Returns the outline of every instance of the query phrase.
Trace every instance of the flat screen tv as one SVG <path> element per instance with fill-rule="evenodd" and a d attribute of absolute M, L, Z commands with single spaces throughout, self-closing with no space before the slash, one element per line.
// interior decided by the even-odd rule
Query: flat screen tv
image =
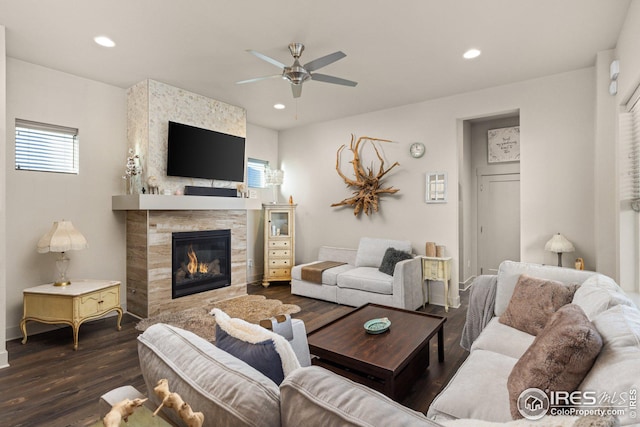
<path fill-rule="evenodd" d="M 244 182 L 245 144 L 245 138 L 169 121 L 168 130 L 167 176 L 198 178 L 240 182 Z"/>

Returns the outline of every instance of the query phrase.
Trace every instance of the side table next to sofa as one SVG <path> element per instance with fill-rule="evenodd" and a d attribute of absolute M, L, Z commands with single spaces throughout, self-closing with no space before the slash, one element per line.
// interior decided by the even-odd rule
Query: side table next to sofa
<path fill-rule="evenodd" d="M 448 303 L 449 283 L 451 276 L 450 271 L 451 257 L 433 257 L 421 256 L 422 262 L 422 268 L 423 282 L 426 281 L 428 287 L 428 281 L 442 281 L 444 285 L 444 301 L 445 311 L 448 312 Z M 425 296 L 424 282 L 422 285 L 423 307 L 424 309 L 425 303 L 429 300 L 428 295 L 429 291 L 427 288 L 427 295 Z"/>
<path fill-rule="evenodd" d="M 20 327 L 24 337 L 21 343 L 25 344 L 27 340 L 26 322 L 32 320 L 49 324 L 66 324 L 72 327 L 74 340 L 74 350 L 78 349 L 78 333 L 80 325 L 88 320 L 100 317 L 112 311 L 118 312 L 117 329 L 120 330 L 123 311 L 120 304 L 120 282 L 105 280 L 76 280 L 67 286 L 56 286 L 52 284 L 47 284 L 28 288 L 23 290 L 23 317 L 20 323 Z"/>

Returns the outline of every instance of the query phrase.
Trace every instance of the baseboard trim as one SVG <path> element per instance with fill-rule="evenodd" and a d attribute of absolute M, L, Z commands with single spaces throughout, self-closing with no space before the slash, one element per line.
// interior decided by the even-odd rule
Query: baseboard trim
<path fill-rule="evenodd" d="M 468 290 L 471 286 L 473 282 L 477 276 L 473 275 L 462 282 L 459 282 L 459 289 L 460 291 L 464 291 Z"/>
<path fill-rule="evenodd" d="M 0 352 L 0 369 L 6 368 L 9 367 L 8 358 L 8 352 L 5 350 L 4 350 Z"/>

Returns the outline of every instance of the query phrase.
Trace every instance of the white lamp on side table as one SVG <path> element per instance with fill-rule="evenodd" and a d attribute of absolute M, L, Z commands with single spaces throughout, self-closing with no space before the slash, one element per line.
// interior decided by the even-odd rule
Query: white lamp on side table
<path fill-rule="evenodd" d="M 53 284 L 56 286 L 66 286 L 72 284 L 66 277 L 66 273 L 70 260 L 65 256 L 65 252 L 71 250 L 81 250 L 88 246 L 87 241 L 83 235 L 73 226 L 71 221 L 55 221 L 52 227 L 39 241 L 37 245 L 37 251 L 40 253 L 55 252 L 59 252 L 60 256 L 56 261 L 56 266 L 59 273 L 59 279 Z"/>
<path fill-rule="evenodd" d="M 273 189 L 273 204 L 278 204 L 278 198 L 277 187 L 283 184 L 283 180 L 284 172 L 280 170 L 267 169 L 266 174 L 266 182 L 267 186 L 271 186 Z"/>
<path fill-rule="evenodd" d="M 575 249 L 572 243 L 559 233 L 557 233 L 547 242 L 545 246 L 545 250 L 557 253 L 558 257 L 558 266 L 562 268 L 562 254 L 566 252 L 574 252 Z"/>

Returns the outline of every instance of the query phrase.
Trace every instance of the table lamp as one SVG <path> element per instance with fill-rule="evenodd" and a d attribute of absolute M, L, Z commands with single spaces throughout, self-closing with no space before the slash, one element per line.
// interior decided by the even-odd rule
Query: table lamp
<path fill-rule="evenodd" d="M 88 247 L 87 241 L 83 235 L 73 226 L 71 221 L 55 221 L 52 227 L 39 241 L 37 245 L 37 249 L 38 253 L 56 252 L 60 253 L 59 257 L 56 261 L 56 266 L 59 273 L 59 279 L 53 284 L 56 286 L 66 286 L 72 284 L 66 277 L 66 273 L 70 260 L 65 256 L 65 252 L 71 250 L 79 250 Z"/>
<path fill-rule="evenodd" d="M 571 252 L 575 251 L 573 244 L 569 241 L 562 235 L 558 233 L 547 242 L 545 246 L 545 250 L 557 253 L 558 257 L 558 266 L 562 268 L 562 254 L 566 252 Z"/>
<path fill-rule="evenodd" d="M 272 203 L 275 204 L 278 202 L 277 187 L 278 186 L 283 184 L 283 178 L 284 172 L 281 170 L 276 170 L 268 169 L 266 175 L 266 185 L 273 187 L 273 195 L 274 199 Z"/>

